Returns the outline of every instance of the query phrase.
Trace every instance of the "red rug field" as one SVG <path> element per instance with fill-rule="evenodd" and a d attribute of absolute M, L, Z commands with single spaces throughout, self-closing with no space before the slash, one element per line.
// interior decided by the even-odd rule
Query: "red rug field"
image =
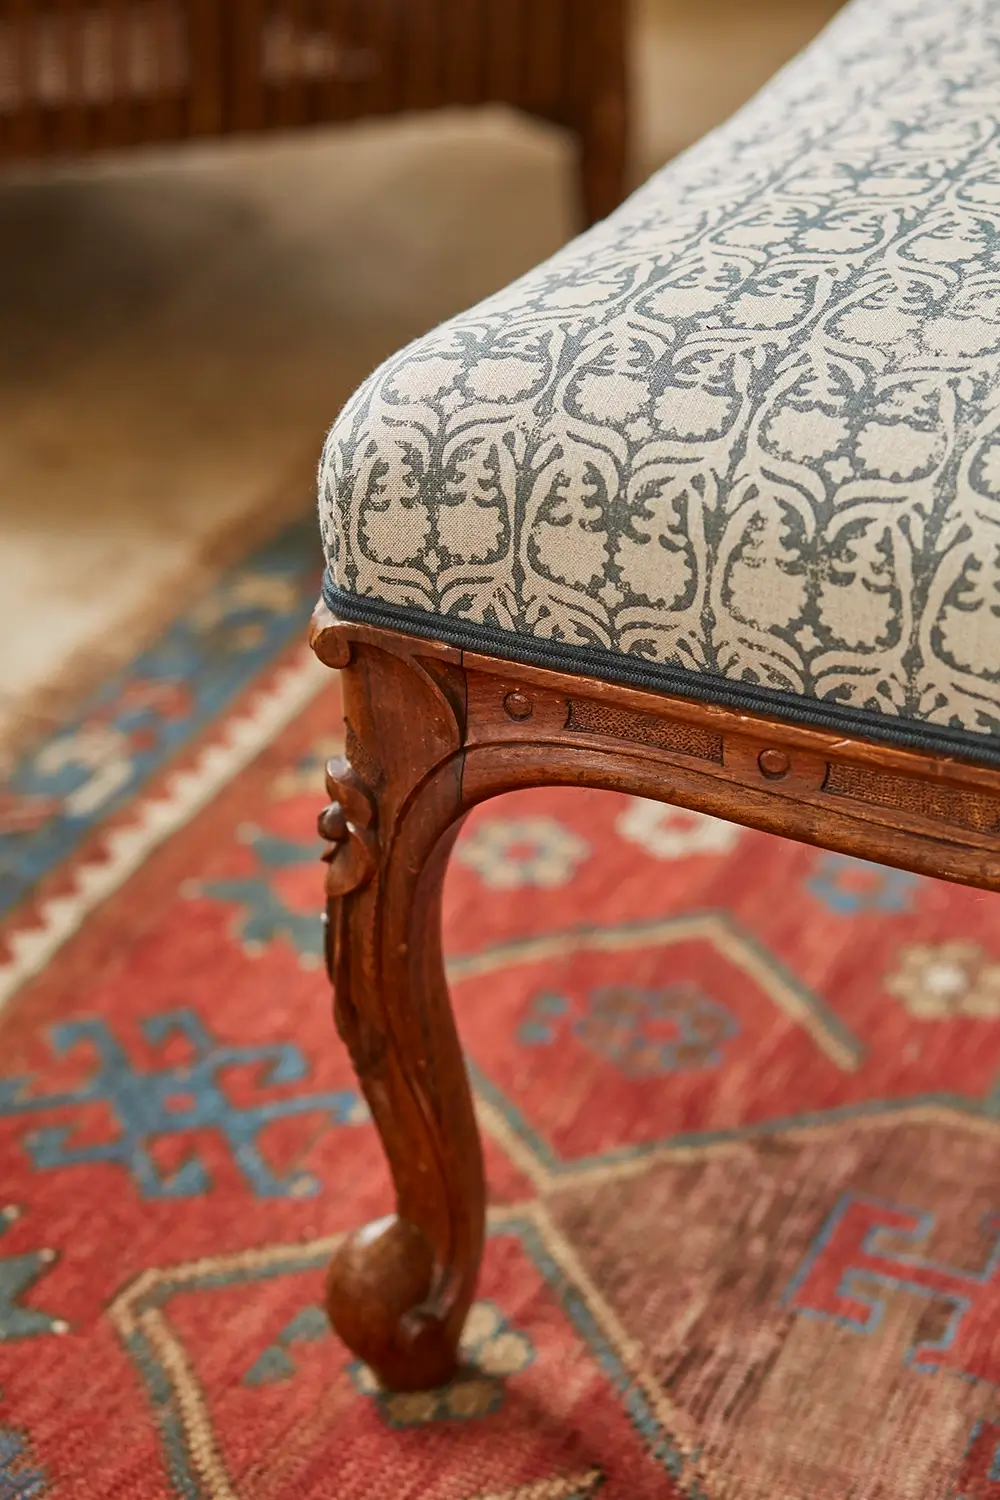
<path fill-rule="evenodd" d="M 451 980 L 481 1110 L 491 1188 L 490 1238 L 461 1378 L 428 1396 L 385 1395 L 328 1331 L 319 1307 L 324 1267 L 340 1235 L 389 1206 L 380 1148 L 333 1028 L 320 956 L 317 816 L 324 759 L 339 748 L 337 684 L 296 645 L 316 578 L 304 531 L 250 559 L 16 771 L 1 802 L 0 1055 L 0 1500 L 818 1500 L 1000 1500 L 1000 901 L 623 797 L 562 790 L 517 794 L 482 808 L 463 831 L 448 880 L 446 923 Z"/>

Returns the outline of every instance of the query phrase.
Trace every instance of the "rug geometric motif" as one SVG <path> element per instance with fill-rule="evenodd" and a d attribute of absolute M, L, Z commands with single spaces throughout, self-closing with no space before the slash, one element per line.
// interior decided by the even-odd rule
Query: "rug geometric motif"
<path fill-rule="evenodd" d="M 295 642 L 316 580 L 312 533 L 292 531 L 229 576 L 16 771 L 14 815 L 0 844 L 9 909 L 0 942 L 0 1408 L 0 1500 L 545 1500 L 1000 1500 L 1000 929 L 995 898 L 892 872 L 630 797 L 560 788 L 520 792 L 476 810 L 458 842 L 444 893 L 447 967 L 482 1124 L 491 1200 L 484 1268 L 457 1379 L 438 1392 L 386 1394 L 329 1332 L 321 1311 L 323 1268 L 344 1234 L 391 1204 L 383 1151 L 333 1027 L 321 964 L 316 814 L 323 802 L 322 765 L 339 747 L 337 685 Z"/>

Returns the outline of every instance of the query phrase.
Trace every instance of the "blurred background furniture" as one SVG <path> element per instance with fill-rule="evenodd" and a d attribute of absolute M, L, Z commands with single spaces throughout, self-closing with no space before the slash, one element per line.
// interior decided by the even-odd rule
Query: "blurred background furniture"
<path fill-rule="evenodd" d="M 580 138 L 583 205 L 588 222 L 606 215 L 623 196 L 626 155 L 625 0 L 364 0 L 96 0 L 0 0 L 0 160 L 85 153 L 195 137 L 278 130 L 403 111 L 503 102 L 572 129 Z"/>

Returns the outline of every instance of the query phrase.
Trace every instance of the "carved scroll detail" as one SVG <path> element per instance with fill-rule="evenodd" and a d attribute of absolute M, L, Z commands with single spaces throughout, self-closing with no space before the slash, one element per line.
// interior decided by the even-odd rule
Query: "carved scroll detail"
<path fill-rule="evenodd" d="M 319 834 L 331 844 L 322 857 L 328 865 L 326 891 L 329 899 L 339 898 L 361 888 L 369 882 L 377 866 L 376 811 L 373 793 L 345 758 L 335 758 L 326 767 L 326 787 L 332 801 L 319 817 Z"/>
<path fill-rule="evenodd" d="M 570 702 L 566 728 L 650 745 L 662 750 L 723 764 L 723 741 L 721 735 L 698 725 L 669 720 L 586 699 L 575 699 Z"/>
<path fill-rule="evenodd" d="M 337 757 L 326 765 L 326 786 L 332 802 L 319 816 L 318 832 L 330 845 L 322 857 L 327 864 L 325 927 L 325 955 L 328 974 L 335 988 L 335 1018 L 337 1030 L 348 1049 L 357 1072 L 364 1078 L 376 1065 L 387 1047 L 384 1031 L 370 1015 L 363 1018 L 349 997 L 348 986 L 336 982 L 344 939 L 344 898 L 363 890 L 374 877 L 378 863 L 375 802 L 371 791 L 346 759 Z"/>

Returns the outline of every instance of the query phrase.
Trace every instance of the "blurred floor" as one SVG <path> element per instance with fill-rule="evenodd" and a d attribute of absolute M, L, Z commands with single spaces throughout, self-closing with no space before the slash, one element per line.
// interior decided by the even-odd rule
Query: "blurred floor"
<path fill-rule="evenodd" d="M 0 760 L 62 715 L 70 699 L 135 651 L 222 561 L 311 502 L 312 473 L 325 428 L 357 382 L 392 348 L 508 281 L 556 248 L 574 229 L 572 147 L 560 133 L 501 111 L 364 124 L 315 134 L 130 157 L 43 175 L 8 175 L 0 191 Z M 727 115 L 832 15 L 839 0 L 636 0 L 637 180 Z"/>

